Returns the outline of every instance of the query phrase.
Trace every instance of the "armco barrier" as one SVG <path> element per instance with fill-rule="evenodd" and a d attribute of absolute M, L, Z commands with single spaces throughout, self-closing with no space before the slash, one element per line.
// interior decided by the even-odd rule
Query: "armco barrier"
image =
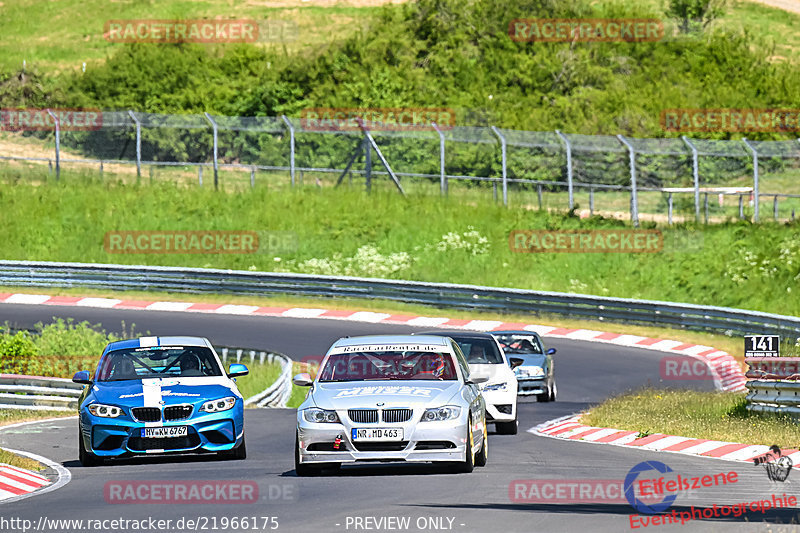
<path fill-rule="evenodd" d="M 784 357 L 754 357 L 745 359 L 750 368 L 746 374 L 749 379 L 746 384 L 748 391 L 746 409 L 751 412 L 778 414 L 784 414 L 800 419 L 800 374 L 798 370 L 800 359 Z"/>
<path fill-rule="evenodd" d="M 0 409 L 51 410 L 77 410 L 77 401 L 85 385 L 73 383 L 71 379 L 10 374 L 0 374 Z M 292 391 L 291 377 L 292 361 L 285 355 L 243 348 L 215 347 L 223 362 L 234 359 L 239 363 L 243 358 L 253 363 L 257 357 L 261 364 L 279 362 L 281 369 L 281 373 L 277 380 L 263 391 L 245 400 L 246 406 L 255 403 L 260 407 L 285 407 Z"/>
<path fill-rule="evenodd" d="M 9 374 L 0 374 L 0 409 L 48 410 L 52 411 L 77 409 L 77 401 L 83 389 L 83 385 L 73 383 L 70 379 Z"/>
<path fill-rule="evenodd" d="M 278 295 L 380 299 L 448 308 L 534 315 L 546 314 L 588 319 L 645 324 L 725 333 L 729 335 L 740 335 L 753 333 L 800 337 L 800 318 L 738 309 L 677 303 L 478 286 L 375 279 L 191 268 L 43 262 L 0 261 L 0 286 L 83 287 L 110 290 L 135 290 L 195 293 L 205 292 L 263 296 Z"/>

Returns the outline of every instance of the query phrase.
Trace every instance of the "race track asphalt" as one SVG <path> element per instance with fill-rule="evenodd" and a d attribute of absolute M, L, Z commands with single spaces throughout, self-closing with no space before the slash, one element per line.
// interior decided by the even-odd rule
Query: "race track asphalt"
<path fill-rule="evenodd" d="M 630 519 L 633 509 L 625 500 L 608 503 L 582 503 L 569 498 L 555 498 L 545 502 L 513 501 L 515 480 L 557 480 L 563 484 L 585 480 L 623 480 L 634 465 L 647 460 L 661 461 L 683 476 L 701 476 L 733 471 L 738 475 L 736 483 L 681 492 L 672 508 L 681 511 L 760 500 L 772 494 L 800 494 L 792 484 L 769 482 L 763 468 L 748 464 L 540 437 L 525 431 L 542 422 L 577 412 L 610 396 L 646 385 L 711 388 L 710 382 L 663 382 L 659 376 L 660 352 L 572 340 L 544 339 L 559 351 L 555 356 L 560 399 L 554 403 L 538 403 L 529 399 L 520 400 L 520 434 L 513 436 L 491 434 L 489 464 L 469 474 L 450 474 L 446 468 L 415 465 L 350 466 L 319 477 L 297 478 L 293 470 L 295 410 L 246 410 L 248 457 L 245 461 L 225 461 L 212 456 L 162 457 L 122 461 L 94 468 L 84 468 L 77 462 L 76 419 L 51 421 L 0 430 L 0 446 L 30 451 L 62 464 L 71 471 L 72 481 L 56 491 L 0 506 L 0 531 L 22 531 L 19 522 L 2 522 L 2 518 L 28 520 L 41 531 L 94 531 L 86 521 L 81 529 L 39 520 L 78 519 L 172 520 L 163 531 L 277 531 L 300 532 L 392 531 L 571 532 L 616 531 L 793 531 L 786 523 L 800 520 L 797 510 L 762 513 L 756 511 L 739 518 L 727 517 L 689 521 L 684 525 L 654 525 L 632 529 Z M 340 336 L 392 332 L 401 333 L 427 329 L 320 319 L 301 319 L 1 304 L 0 320 L 24 329 L 57 316 L 98 323 L 111 332 L 135 324 L 137 333 L 207 336 L 213 343 L 279 351 L 296 359 L 321 354 Z M 254 482 L 258 487 L 259 501 L 245 505 L 220 502 L 197 504 L 120 504 L 107 501 L 104 486 L 125 481 L 152 482 L 231 480 Z M 258 517 L 245 527 L 231 528 L 222 518 Z M 186 520 L 199 520 L 198 527 L 187 527 Z M 276 517 L 274 523 L 261 517 Z"/>

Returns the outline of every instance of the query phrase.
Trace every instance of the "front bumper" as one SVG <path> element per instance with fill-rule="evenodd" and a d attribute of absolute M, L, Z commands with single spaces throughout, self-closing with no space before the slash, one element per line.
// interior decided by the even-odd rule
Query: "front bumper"
<path fill-rule="evenodd" d="M 300 462 L 304 464 L 324 463 L 387 462 L 405 461 L 411 462 L 462 461 L 466 458 L 466 440 L 468 423 L 465 415 L 451 421 L 435 422 L 410 422 L 399 424 L 355 424 L 346 419 L 341 423 L 309 423 L 302 416 L 302 412 L 298 410 L 298 437 Z M 403 441 L 372 443 L 353 441 L 351 437 L 352 429 L 367 429 L 374 427 L 403 428 Z M 338 450 L 334 449 L 334 444 L 337 437 L 341 439 Z"/>
<path fill-rule="evenodd" d="M 486 405 L 487 422 L 508 422 L 516 420 L 517 398 L 517 389 L 512 390 L 498 391 L 484 391 L 482 392 Z"/>
<path fill-rule="evenodd" d="M 113 419 L 96 417 L 82 409 L 80 416 L 81 437 L 84 441 L 85 449 L 99 457 L 109 458 L 134 455 L 193 452 L 217 452 L 230 450 L 238 446 L 243 440 L 243 416 L 242 409 L 236 407 L 228 412 L 202 414 L 180 421 L 157 423 L 141 423 L 128 418 Z M 141 430 L 147 427 L 173 427 L 176 426 L 187 426 L 187 436 L 181 437 L 147 438 L 141 437 Z"/>
<path fill-rule="evenodd" d="M 537 395 L 546 393 L 548 389 L 547 378 L 543 377 L 536 378 L 524 378 L 518 379 L 518 395 Z"/>

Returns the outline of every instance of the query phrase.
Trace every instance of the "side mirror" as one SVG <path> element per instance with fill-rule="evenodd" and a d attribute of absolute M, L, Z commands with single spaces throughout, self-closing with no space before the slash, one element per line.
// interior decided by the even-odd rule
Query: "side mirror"
<path fill-rule="evenodd" d="M 509 360 L 511 369 L 513 369 L 523 364 L 524 363 L 524 359 L 518 358 L 510 358 Z"/>
<path fill-rule="evenodd" d="M 489 381 L 490 377 L 489 375 L 481 374 L 471 374 L 466 383 L 476 384 L 480 384 Z"/>
<path fill-rule="evenodd" d="M 92 383 L 92 380 L 90 378 L 90 371 L 79 371 L 75 373 L 72 379 L 73 382 L 79 384 L 85 384 L 87 385 Z"/>
<path fill-rule="evenodd" d="M 557 350 L 555 348 L 551 348 L 546 351 L 547 356 L 548 355 L 552 355 L 555 354 Z"/>
<path fill-rule="evenodd" d="M 248 368 L 244 364 L 236 363 L 230 365 L 229 371 L 227 374 L 230 378 L 247 375 L 249 372 Z"/>
<path fill-rule="evenodd" d="M 308 373 L 301 373 L 293 376 L 292 383 L 295 385 L 305 387 L 313 385 L 313 380 Z"/>

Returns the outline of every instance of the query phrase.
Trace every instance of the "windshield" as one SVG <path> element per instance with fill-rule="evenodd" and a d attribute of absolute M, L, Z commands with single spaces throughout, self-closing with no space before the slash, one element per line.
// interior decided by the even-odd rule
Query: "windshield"
<path fill-rule="evenodd" d="M 174 346 L 170 347 L 158 347 L 138 348 L 112 351 L 105 356 L 98 371 L 97 381 L 114 381 L 135 380 L 147 378 L 175 377 L 221 376 L 222 372 L 211 350 L 205 347 L 189 346 L 191 347 Z"/>
<path fill-rule="evenodd" d="M 466 338 L 455 338 L 454 338 L 465 355 L 469 364 L 503 364 L 503 358 L 495 342 L 490 339 Z"/>
<path fill-rule="evenodd" d="M 321 370 L 319 382 L 327 382 L 382 380 L 457 380 L 452 357 L 449 353 L 424 352 L 376 351 L 374 352 L 357 352 L 331 355 Z"/>
<path fill-rule="evenodd" d="M 495 334 L 495 336 L 500 343 L 504 351 L 508 353 L 527 354 L 542 354 L 543 352 L 539 339 L 535 335 L 517 334 Z"/>

